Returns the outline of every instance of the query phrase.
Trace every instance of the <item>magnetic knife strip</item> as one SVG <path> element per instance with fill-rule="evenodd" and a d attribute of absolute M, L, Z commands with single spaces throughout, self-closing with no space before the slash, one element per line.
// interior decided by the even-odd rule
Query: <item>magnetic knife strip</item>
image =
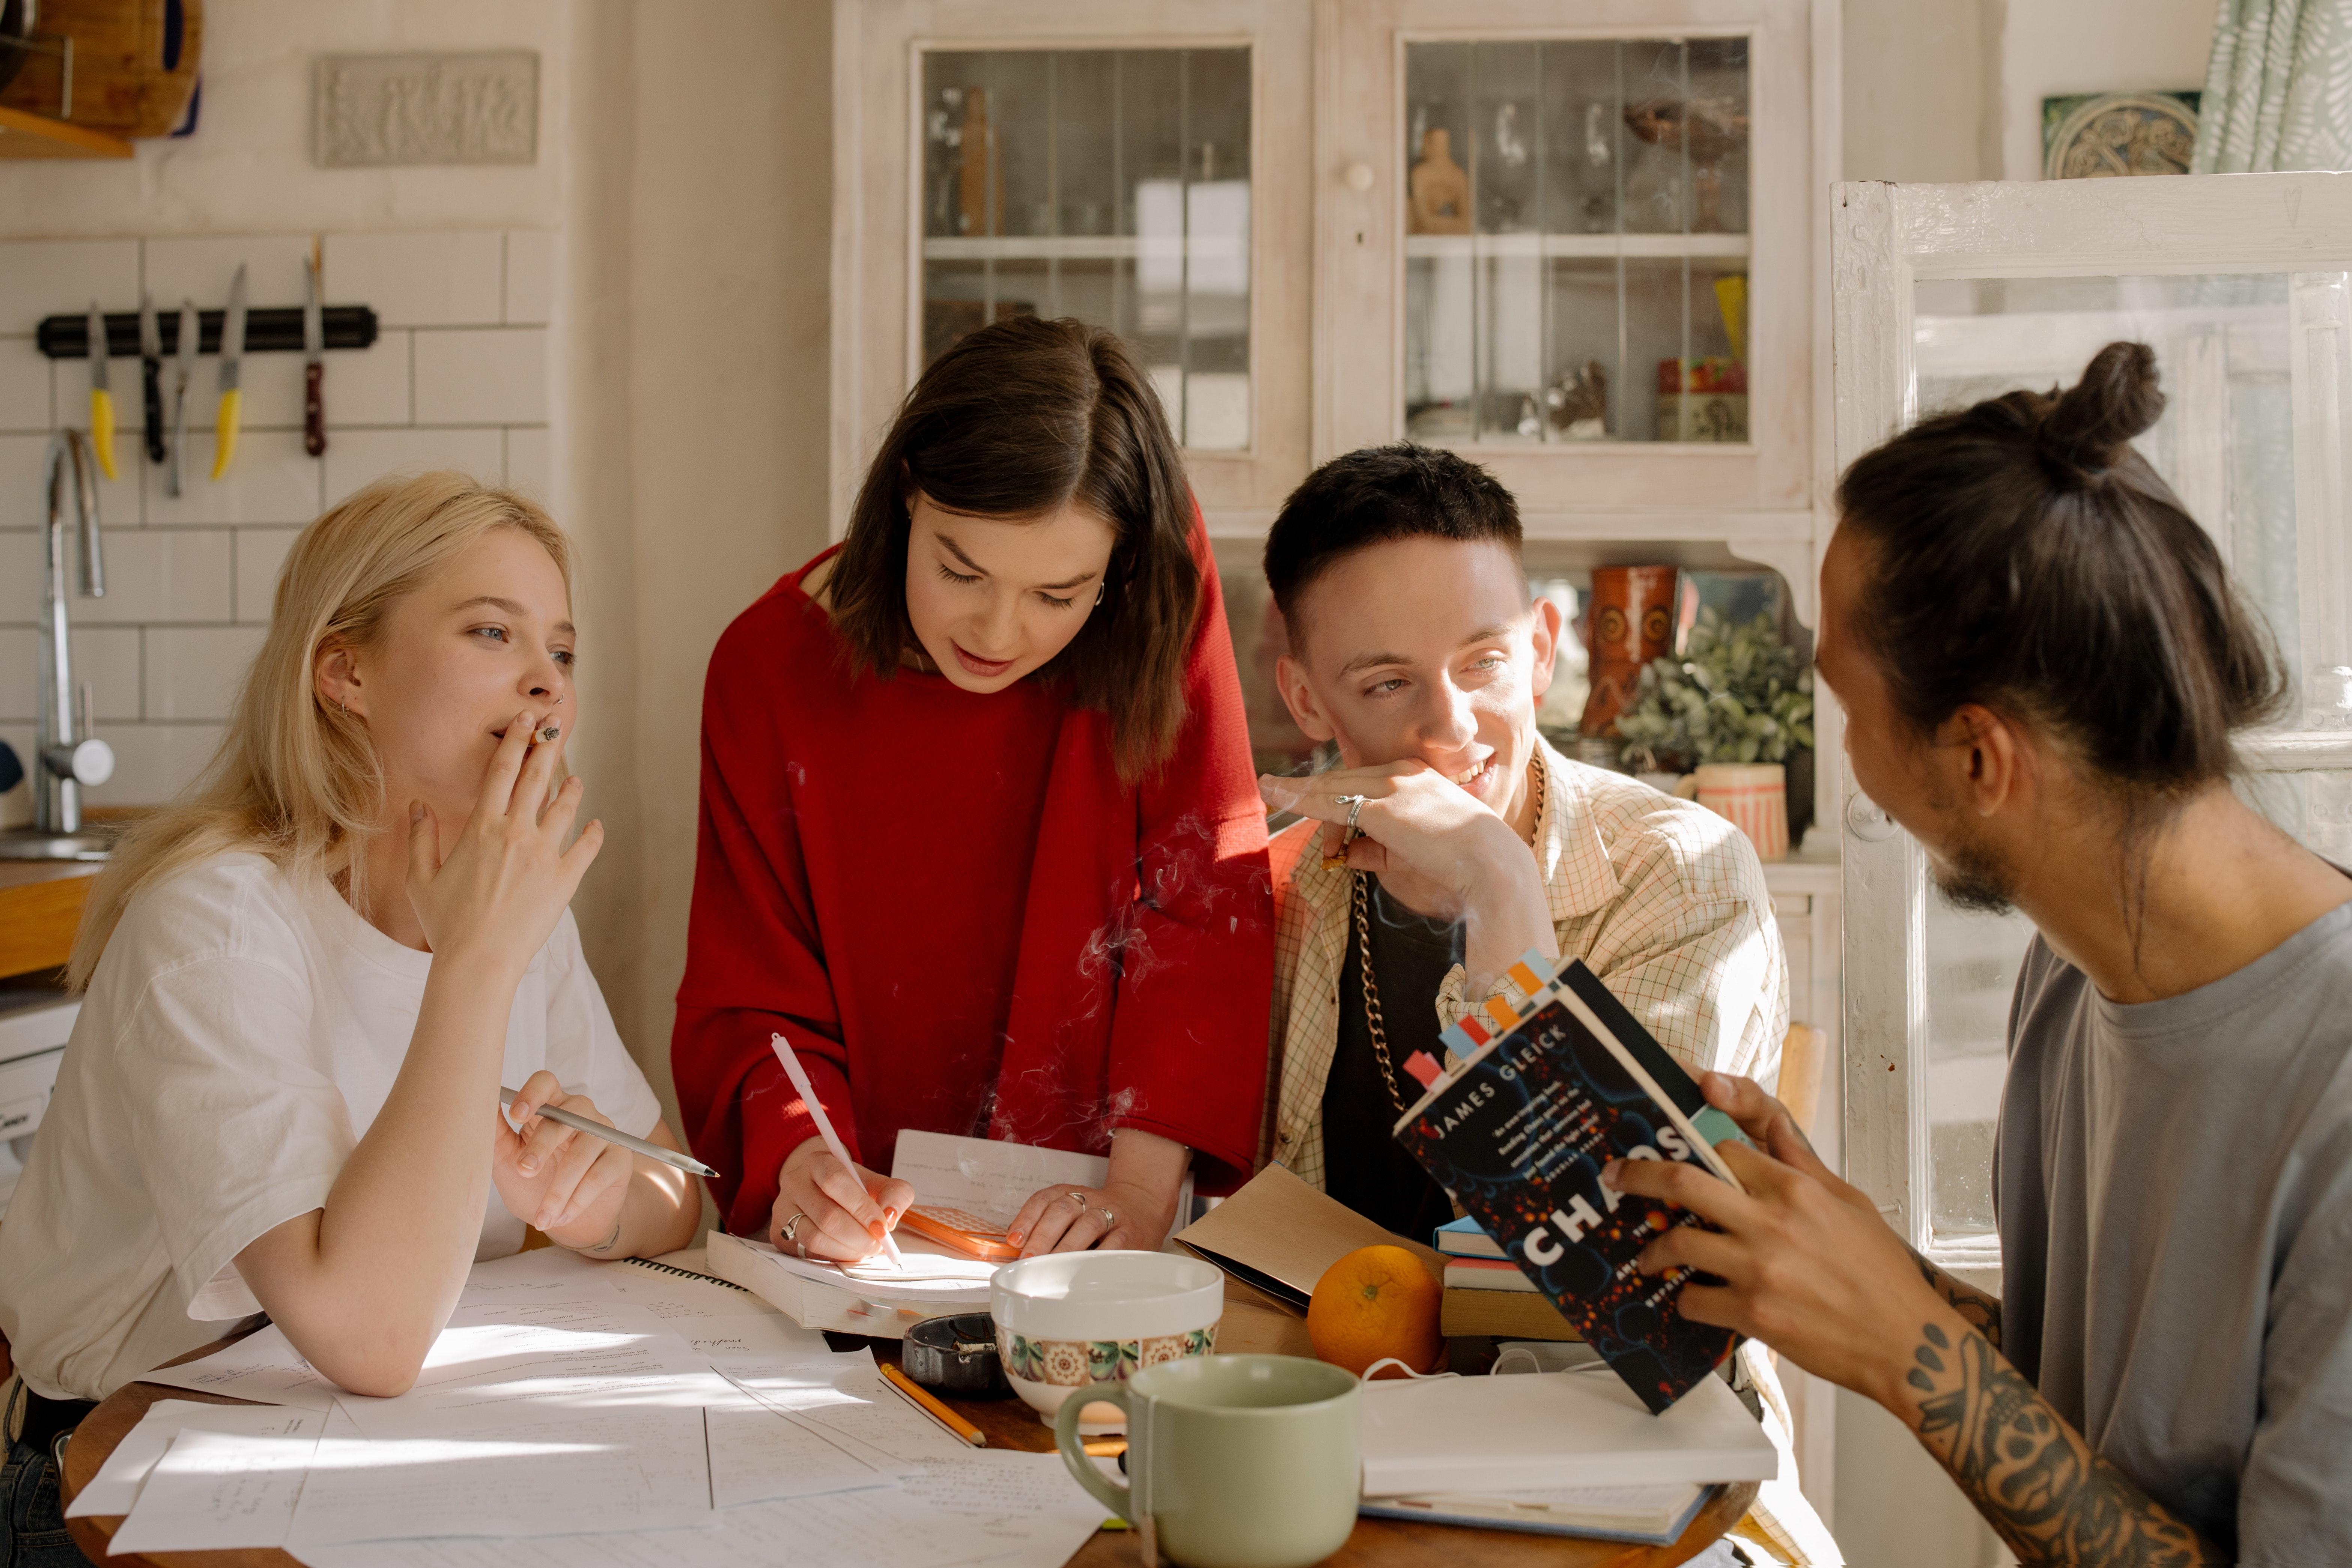
<path fill-rule="evenodd" d="M 247 353 L 303 352 L 302 308 L 249 309 L 244 347 Z M 377 317 L 370 306 L 328 305 L 321 310 L 324 349 L 365 349 L 378 339 Z M 89 347 L 86 314 L 47 316 L 39 323 L 37 341 L 40 353 L 52 359 L 87 359 Z M 135 311 L 105 315 L 108 357 L 132 360 L 140 357 L 139 318 Z M 225 311 L 200 310 L 200 353 L 217 353 Z M 177 311 L 158 310 L 162 353 L 167 358 L 177 353 Z"/>

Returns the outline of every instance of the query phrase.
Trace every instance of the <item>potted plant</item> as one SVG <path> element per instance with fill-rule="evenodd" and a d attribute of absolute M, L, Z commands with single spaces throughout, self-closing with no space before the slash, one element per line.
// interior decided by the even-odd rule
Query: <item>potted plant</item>
<path fill-rule="evenodd" d="M 1775 617 L 1768 613 L 1731 625 L 1710 608 L 1701 610 L 1681 655 L 1654 658 L 1640 674 L 1633 705 L 1618 719 L 1627 767 L 1643 772 L 1766 765 L 1781 771 L 1780 788 L 1785 802 L 1787 763 L 1809 763 L 1813 742 L 1812 674 L 1799 651 L 1782 643 Z M 1782 847 L 1800 828 L 1783 815 L 1778 837 Z M 1771 858 L 1767 838 L 1750 828 L 1761 852 Z"/>

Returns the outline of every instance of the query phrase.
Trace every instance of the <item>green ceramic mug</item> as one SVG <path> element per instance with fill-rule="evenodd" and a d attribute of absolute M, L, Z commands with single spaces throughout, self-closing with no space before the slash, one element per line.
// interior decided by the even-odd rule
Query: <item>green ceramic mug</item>
<path fill-rule="evenodd" d="M 1147 1562 L 1160 1557 L 1187 1568 L 1305 1568 L 1333 1554 L 1348 1541 L 1358 1511 L 1361 1482 L 1360 1385 L 1345 1370 L 1303 1357 L 1255 1354 L 1187 1358 L 1142 1368 L 1120 1383 L 1101 1384 L 1061 1405 L 1055 1424 L 1058 1447 L 1079 1483 L 1141 1532 Z M 1108 1481 L 1082 1450 L 1077 1416 L 1089 1402 L 1117 1405 L 1128 1415 L 1128 1486 Z"/>

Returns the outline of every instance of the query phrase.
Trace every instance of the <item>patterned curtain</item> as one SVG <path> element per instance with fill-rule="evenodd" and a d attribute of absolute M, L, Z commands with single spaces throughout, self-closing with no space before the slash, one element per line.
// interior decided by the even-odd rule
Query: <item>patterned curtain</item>
<path fill-rule="evenodd" d="M 2221 0 L 2213 49 L 2200 109 L 2200 126 L 2191 174 L 2352 169 L 2352 0 Z"/>

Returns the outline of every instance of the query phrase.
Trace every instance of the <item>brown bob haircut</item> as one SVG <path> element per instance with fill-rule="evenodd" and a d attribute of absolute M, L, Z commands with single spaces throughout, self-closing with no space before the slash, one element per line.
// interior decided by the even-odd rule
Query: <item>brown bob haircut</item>
<path fill-rule="evenodd" d="M 1133 784 L 1171 754 L 1186 715 L 1185 667 L 1202 595 L 1193 541 L 1195 510 L 1175 442 L 1153 387 L 1118 336 L 1076 320 L 1016 317 L 975 331 L 931 363 L 907 397 L 871 466 L 853 506 L 831 587 L 835 619 L 853 662 L 886 680 L 896 676 L 902 649 L 916 646 L 905 598 L 912 498 L 919 492 L 947 510 L 1000 520 L 1038 519 L 1075 501 L 1105 518 L 1117 532 L 1101 601 L 1070 645 L 1037 675 L 1066 685 L 1076 705 L 1108 714 L 1120 778 Z"/>
<path fill-rule="evenodd" d="M 2131 800 L 2138 826 L 2160 820 L 2168 805 L 2234 772 L 2231 733 L 2275 711 L 2285 688 L 2267 627 L 2236 591 L 2213 541 L 2130 443 L 2157 421 L 2164 407 L 2152 350 L 2138 342 L 2114 342 L 2100 351 L 2074 387 L 2043 395 L 2021 390 L 1925 421 L 1856 460 L 1836 492 L 1841 528 L 1870 544 L 1855 613 L 1858 633 L 1885 676 L 1897 713 L 1916 734 L 1929 734 L 1966 703 L 2015 713 L 2050 731 L 2115 794 Z"/>

